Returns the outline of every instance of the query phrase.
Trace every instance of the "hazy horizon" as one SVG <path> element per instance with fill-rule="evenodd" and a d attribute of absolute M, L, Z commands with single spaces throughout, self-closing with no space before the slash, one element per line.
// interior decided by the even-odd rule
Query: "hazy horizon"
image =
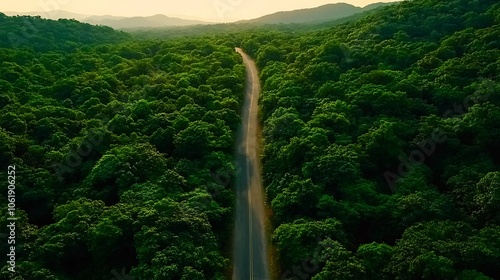
<path fill-rule="evenodd" d="M 88 15 L 102 15 L 123 16 L 127 17 L 136 16 L 149 16 L 161 14 L 189 19 L 195 19 L 209 21 L 229 21 L 251 19 L 260 17 L 269 14 L 281 11 L 287 11 L 306 8 L 311 8 L 327 4 L 340 3 L 346 3 L 360 7 L 379 2 L 398 2 L 394 0 L 350 0 L 344 1 L 312 0 L 307 3 L 296 0 L 277 0 L 272 3 L 267 2 L 263 0 L 254 0 L 251 2 L 247 0 L 185 0 L 181 3 L 172 1 L 144 0 L 139 1 L 135 0 L 109 0 L 105 2 L 94 0 L 81 1 L 71 0 L 41 0 L 37 1 L 15 2 L 0 2 L 0 11 L 24 13 L 37 12 L 41 13 L 56 10 L 62 10 L 74 13 Z"/>

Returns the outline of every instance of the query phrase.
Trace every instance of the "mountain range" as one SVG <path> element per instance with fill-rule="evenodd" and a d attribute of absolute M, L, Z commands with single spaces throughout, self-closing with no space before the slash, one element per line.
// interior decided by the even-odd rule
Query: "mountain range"
<path fill-rule="evenodd" d="M 168 16 L 160 14 L 151 16 L 141 17 L 140 16 L 134 17 L 124 17 L 108 15 L 104 15 L 100 16 L 79 14 L 61 10 L 53 10 L 55 11 L 43 12 L 30 12 L 26 13 L 8 12 L 3 13 L 10 16 L 19 15 L 24 15 L 39 16 L 43 18 L 52 19 L 56 20 L 61 18 L 70 19 L 74 19 L 83 22 L 95 25 L 102 25 L 109 26 L 116 29 L 122 29 L 144 27 L 149 27 L 154 28 L 154 27 L 177 26 L 185 26 L 203 24 L 209 24 L 209 22 L 195 20 L 191 20 Z"/>
<path fill-rule="evenodd" d="M 240 21 L 241 22 L 268 24 L 278 24 L 301 23 L 319 23 L 347 17 L 360 13 L 372 10 L 377 8 L 394 4 L 394 3 L 377 3 L 371 4 L 362 8 L 352 5 L 344 3 L 328 4 L 314 8 L 303 9 L 290 11 L 278 12 L 258 18 L 250 20 Z"/>
<path fill-rule="evenodd" d="M 160 14 L 151 16 L 124 17 L 108 15 L 100 16 L 79 14 L 61 10 L 56 10 L 47 12 L 31 12 L 27 13 L 7 12 L 3 13 L 10 16 L 19 15 L 28 15 L 57 20 L 61 18 L 72 19 L 95 25 L 102 25 L 109 26 L 116 29 L 146 28 L 201 25 L 214 24 L 214 22 L 187 19 L 176 17 L 172 17 Z M 276 24 L 301 23 L 319 23 L 347 17 L 388 5 L 395 4 L 394 3 L 376 3 L 363 7 L 363 8 L 344 3 L 329 4 L 313 8 L 279 12 L 264 16 L 256 19 L 237 21 L 236 23 Z"/>
<path fill-rule="evenodd" d="M 200 21 L 196 20 L 191 20 L 173 17 L 165 16 L 167 15 L 158 14 L 157 15 L 146 17 L 131 17 L 125 18 L 106 16 L 94 16 L 84 19 L 83 21 L 91 24 L 100 25 L 105 25 L 110 26 L 116 29 L 123 29 L 143 27 L 149 27 L 153 28 L 157 27 L 174 26 L 184 26 L 204 24 L 209 24 L 209 22 Z"/>

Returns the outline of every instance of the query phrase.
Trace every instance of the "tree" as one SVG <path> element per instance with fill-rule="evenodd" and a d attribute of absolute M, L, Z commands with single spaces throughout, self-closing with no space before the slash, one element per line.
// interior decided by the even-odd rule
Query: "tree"
<path fill-rule="evenodd" d="M 319 82 L 323 82 L 329 80 L 336 80 L 339 78 L 341 70 L 339 66 L 334 63 L 324 62 L 320 62 L 317 64 L 313 64 L 309 65 L 305 70 L 304 68 L 304 74 L 305 78 L 311 80 Z"/>
<path fill-rule="evenodd" d="M 280 225 L 274 232 L 273 237 L 273 241 L 276 245 L 278 251 L 282 257 L 282 263 L 288 266 L 302 263 L 305 260 L 313 257 L 313 253 L 315 249 L 321 246 L 320 241 L 329 238 L 337 240 L 342 244 L 347 244 L 346 236 L 339 221 L 335 219 L 327 219 L 320 221 L 308 221 L 304 219 L 298 219 L 291 223 L 285 223 Z"/>
<path fill-rule="evenodd" d="M 316 127 L 327 129 L 335 128 L 334 131 L 335 134 L 348 133 L 352 132 L 352 129 L 354 125 L 354 117 L 358 114 L 353 107 L 345 102 L 343 101 L 337 100 L 332 102 L 325 102 L 316 107 L 309 123 L 311 126 Z M 334 139 L 332 136 L 330 139 Z"/>
<path fill-rule="evenodd" d="M 492 235 L 493 229 L 485 230 L 483 234 L 479 233 L 479 236 L 488 236 L 487 240 L 479 241 L 478 237 L 478 232 L 469 225 L 463 222 L 443 221 L 431 221 L 433 222 L 421 223 L 408 228 L 403 235 L 401 240 L 396 244 L 393 256 L 386 270 L 391 275 L 401 278 L 424 277 L 432 279 L 449 279 L 455 277 L 457 273 L 455 269 L 459 267 L 470 267 L 478 264 L 476 263 L 491 264 L 499 257 L 495 253 L 492 260 L 484 254 L 488 254 L 492 251 L 486 249 L 488 245 L 494 247 L 498 239 L 496 234 Z M 480 271 L 491 273 L 492 267 L 483 266 Z"/>
<path fill-rule="evenodd" d="M 262 69 L 268 62 L 273 61 L 282 61 L 284 57 L 284 50 L 281 49 L 275 46 L 266 45 L 268 46 L 260 47 L 256 56 L 256 62 L 258 66 Z"/>
<path fill-rule="evenodd" d="M 298 217 L 304 216 L 315 217 L 315 209 L 319 199 L 322 189 L 320 186 L 314 185 L 310 179 L 302 180 L 297 176 L 291 177 L 291 184 L 280 187 L 280 192 L 272 201 L 272 207 L 274 211 L 274 217 L 279 224 L 292 221 Z"/>
<path fill-rule="evenodd" d="M 151 142 L 156 148 L 159 152 L 163 153 L 172 154 L 174 150 L 174 142 L 175 130 L 171 127 L 169 127 L 165 129 L 161 128 L 158 128 L 151 136 Z"/>
<path fill-rule="evenodd" d="M 405 93 L 400 91 L 392 92 L 385 87 L 387 86 L 370 84 L 370 83 L 363 82 L 363 86 L 358 90 L 347 95 L 350 104 L 358 106 L 361 111 L 366 115 L 371 116 L 378 115 L 393 116 L 402 118 L 407 116 L 409 108 L 409 101 Z M 378 81 L 384 79 L 378 78 L 373 78 Z"/>
<path fill-rule="evenodd" d="M 27 126 L 25 121 L 21 120 L 18 116 L 10 112 L 8 113 L 3 115 L 0 119 L 0 126 L 16 135 L 20 135 L 25 134 L 27 130 Z"/>
<path fill-rule="evenodd" d="M 388 264 L 393 253 L 393 248 L 387 244 L 372 242 L 373 243 L 365 244 L 361 245 L 358 249 L 356 255 L 361 261 L 361 263 L 365 268 L 366 274 L 369 279 L 383 279 L 385 275 L 383 273 L 384 269 Z"/>
<path fill-rule="evenodd" d="M 14 153 L 15 149 L 14 140 L 4 129 L 0 128 L 0 163 L 1 167 L 5 170 L 10 163 L 12 163 L 12 159 L 14 158 Z"/>
<path fill-rule="evenodd" d="M 175 152 L 179 157 L 196 158 L 202 157 L 202 156 L 207 154 L 210 146 L 210 142 L 213 138 L 212 134 L 209 129 L 210 125 L 202 121 L 195 121 L 190 123 L 187 128 L 179 132 L 174 138 Z M 197 149 L 193 149 L 194 146 Z"/>
<path fill-rule="evenodd" d="M 166 168 L 166 161 L 150 144 L 136 144 L 135 145 L 125 146 L 114 148 L 104 155 L 95 165 L 92 169 L 89 175 L 85 178 L 84 185 L 88 190 L 92 194 L 99 199 L 105 200 L 108 203 L 116 203 L 118 200 L 118 193 L 126 190 L 134 184 L 157 178 L 163 168 Z"/>
<path fill-rule="evenodd" d="M 287 109 L 283 108 L 278 108 L 266 122 L 264 126 L 265 127 L 263 132 L 265 138 L 271 141 L 286 141 L 293 137 L 297 132 L 302 130 L 305 126 L 304 122 L 300 119 L 297 112 L 291 108 Z"/>
<path fill-rule="evenodd" d="M 474 202 L 477 208 L 473 215 L 478 219 L 480 223 L 485 223 L 500 224 L 500 172 L 490 172 L 483 177 L 476 185 L 476 189 L 474 197 Z"/>
<path fill-rule="evenodd" d="M 322 184 L 330 191 L 337 192 L 338 186 L 357 181 L 361 177 L 360 166 L 358 160 L 358 155 L 352 147 L 333 144 L 323 151 L 317 150 L 315 152 L 316 157 L 312 161 L 307 163 L 303 166 L 302 171 L 305 177 L 311 177 L 316 184 Z"/>
<path fill-rule="evenodd" d="M 86 199 L 80 199 L 57 207 L 54 211 L 54 217 L 55 223 L 50 225 L 42 230 L 35 244 L 38 248 L 34 252 L 34 260 L 43 265 L 51 270 L 73 276 L 78 275 L 90 260 L 91 257 L 87 249 L 88 235 L 89 231 L 99 218 L 105 207 L 103 201 L 93 201 Z"/>
<path fill-rule="evenodd" d="M 381 169 L 388 169 L 394 165 L 395 165 L 397 157 L 402 154 L 405 143 L 399 136 L 401 132 L 400 128 L 403 125 L 387 120 L 382 120 L 368 131 L 368 132 L 358 137 L 358 141 L 361 145 L 362 148 L 368 156 L 368 159 L 376 166 Z"/>
<path fill-rule="evenodd" d="M 138 220 L 142 226 L 138 230 L 135 240 L 137 251 L 137 257 L 141 265 L 131 271 L 133 275 L 143 277 L 151 277 L 147 279 L 182 278 L 183 273 L 197 275 L 196 271 L 203 271 L 205 277 L 219 279 L 227 261 L 216 251 L 217 245 L 206 216 L 185 204 L 181 204 L 167 198 L 157 202 L 150 208 L 143 208 L 138 214 Z M 186 252 L 193 252 L 187 255 Z"/>
<path fill-rule="evenodd" d="M 327 239 L 320 242 L 320 244 L 323 248 L 320 254 L 322 260 L 325 264 L 321 272 L 310 279 L 314 280 L 339 279 L 365 279 L 365 269 L 362 264 L 352 253 L 348 251 L 339 242 L 329 239 Z"/>

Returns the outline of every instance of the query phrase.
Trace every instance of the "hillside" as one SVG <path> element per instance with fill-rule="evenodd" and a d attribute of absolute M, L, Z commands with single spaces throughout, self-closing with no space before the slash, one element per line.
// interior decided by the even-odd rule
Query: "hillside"
<path fill-rule="evenodd" d="M 280 12 L 264 16 L 256 19 L 241 21 L 239 22 L 244 23 L 276 24 L 303 23 L 319 23 L 327 21 L 331 21 L 347 17 L 381 7 L 394 4 L 395 3 L 377 3 L 369 5 L 363 8 L 344 3 L 338 3 L 336 4 L 329 4 L 314 8 Z"/>
<path fill-rule="evenodd" d="M 116 43 L 130 38 L 130 35 L 125 33 L 116 31 L 109 27 L 103 26 L 93 26 L 89 24 L 83 24 L 75 20 L 61 19 L 57 21 L 37 17 L 23 16 L 9 17 L 0 12 L 0 47 L 7 48 L 16 47 L 14 48 L 29 47 L 36 51 L 63 50 L 73 50 L 84 45 L 88 45 L 110 43 Z"/>

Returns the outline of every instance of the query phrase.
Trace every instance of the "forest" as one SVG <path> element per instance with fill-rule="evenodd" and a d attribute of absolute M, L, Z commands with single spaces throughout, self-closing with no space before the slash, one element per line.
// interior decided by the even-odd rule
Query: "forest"
<path fill-rule="evenodd" d="M 10 245 L 0 237 L 1 262 L 0 279 L 29 280 L 108 280 L 124 273 L 138 280 L 178 279 L 182 280 L 229 279 L 231 268 L 231 237 L 234 220 L 234 151 L 245 85 L 245 69 L 234 47 L 241 47 L 256 60 L 263 90 L 259 102 L 263 137 L 262 174 L 268 202 L 272 210 L 270 243 L 276 249 L 279 266 L 272 279 L 296 280 L 371 279 L 500 279 L 500 81 L 500 3 L 493 0 L 412 0 L 385 7 L 348 21 L 301 27 L 228 27 L 189 28 L 184 31 L 127 33 L 70 20 L 53 20 L 24 16 L 8 17 L 0 13 L 0 170 L 5 178 L 9 166 L 16 165 L 16 270 L 13 274 L 6 263 Z M 7 190 L 0 192 L 1 228 L 8 228 Z"/>
<path fill-rule="evenodd" d="M 233 195 L 228 180 L 234 168 L 232 159 L 234 131 L 240 123 L 239 112 L 244 82 L 244 69 L 232 45 L 222 40 L 204 38 L 169 41 L 138 41 L 109 28 L 97 27 L 64 20 L 56 22 L 36 18 L 20 17 L 14 18 L 0 17 L 0 36 L 5 46 L 9 41 L 4 37 L 22 33 L 22 21 L 30 21 L 40 32 L 30 40 L 15 40 L 16 47 L 4 46 L 0 52 L 0 169 L 7 170 L 7 165 L 15 165 L 17 170 L 17 202 L 18 208 L 17 265 L 14 277 L 5 265 L 0 272 L 0 279 L 111 279 L 113 270 L 120 272 L 123 267 L 138 279 L 223 279 L 229 263 L 224 251 L 232 223 Z M 0 245 L 2 252 L 10 248 L 6 241 Z M 2 214 L 7 215 L 7 204 L 1 203 Z M 8 220 L 2 218 L 1 225 L 5 229 Z"/>
<path fill-rule="evenodd" d="M 254 56 L 261 71 L 263 90 L 260 102 L 264 136 L 263 169 L 264 184 L 273 212 L 273 241 L 276 246 L 285 279 L 500 279 L 500 146 L 498 140 L 500 136 L 500 4 L 496 1 L 427 1 L 405 1 L 359 20 L 329 29 L 299 35 L 278 33 L 251 34 L 242 41 L 242 46 Z"/>

